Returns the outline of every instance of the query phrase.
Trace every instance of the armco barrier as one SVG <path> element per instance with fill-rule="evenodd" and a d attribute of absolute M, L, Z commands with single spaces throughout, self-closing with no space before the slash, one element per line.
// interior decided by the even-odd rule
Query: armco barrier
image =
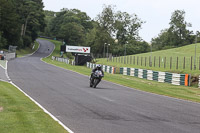
<path fill-rule="evenodd" d="M 66 58 L 63 58 L 52 56 L 52 60 L 55 60 L 61 62 L 65 62 L 63 63 L 74 65 L 74 61 L 71 61 L 71 64 L 70 61 L 70 60 Z"/>
<path fill-rule="evenodd" d="M 102 65 L 102 69 L 103 71 L 108 73 L 115 74 L 116 70 L 115 67 L 110 66 Z M 93 69 L 99 64 L 95 64 L 93 63 L 87 62 L 87 67 Z"/>
<path fill-rule="evenodd" d="M 149 80 L 152 80 L 164 83 L 169 83 L 175 85 L 179 85 L 190 86 L 190 78 L 191 76 L 187 74 L 167 73 L 169 72 L 160 72 L 149 70 L 140 69 L 132 68 L 122 67 L 124 68 L 120 68 L 120 74 L 132 76 L 141 78 Z M 200 80 L 199 82 L 199 88 L 200 86 Z"/>

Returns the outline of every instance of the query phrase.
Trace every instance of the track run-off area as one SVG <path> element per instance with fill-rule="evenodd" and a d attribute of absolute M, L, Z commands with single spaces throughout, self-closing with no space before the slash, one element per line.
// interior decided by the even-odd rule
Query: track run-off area
<path fill-rule="evenodd" d="M 8 74 L 12 82 L 15 84 L 31 97 L 35 100 L 75 133 L 200 133 L 200 104 L 158 95 L 148 93 L 125 87 L 109 82 L 103 81 L 95 88 L 89 88 L 89 77 L 67 70 L 59 68 L 41 61 L 41 59 L 49 55 L 54 49 L 54 44 L 46 40 L 40 40 L 39 38 L 40 47 L 33 55 L 21 58 L 17 58 L 8 62 Z"/>

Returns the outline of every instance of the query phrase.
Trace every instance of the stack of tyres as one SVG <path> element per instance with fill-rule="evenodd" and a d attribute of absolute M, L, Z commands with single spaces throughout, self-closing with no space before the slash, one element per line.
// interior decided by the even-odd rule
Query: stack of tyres
<path fill-rule="evenodd" d="M 4 60 L 4 56 L 2 55 L 0 55 L 0 60 Z"/>

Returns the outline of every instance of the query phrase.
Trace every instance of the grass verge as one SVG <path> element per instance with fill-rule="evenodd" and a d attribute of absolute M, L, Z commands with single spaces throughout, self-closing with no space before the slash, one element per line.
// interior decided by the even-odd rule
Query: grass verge
<path fill-rule="evenodd" d="M 144 79 L 140 79 L 135 77 L 120 75 L 121 74 L 116 74 L 112 75 L 112 74 L 105 73 L 105 75 L 104 80 L 105 80 L 122 85 L 144 91 L 162 95 L 168 96 L 176 98 L 188 100 L 198 102 L 200 102 L 200 89 L 192 87 L 178 86 L 173 85 L 165 83 L 159 83 L 155 81 L 149 81 Z M 86 75 L 90 76 L 91 69 L 88 68 L 84 66 L 74 66 L 68 65 L 64 63 L 56 61 L 51 60 L 51 56 L 47 57 L 42 60 L 50 64 L 51 64 L 70 70 Z M 49 40 L 50 41 L 55 44 L 55 49 L 58 49 L 60 48 L 61 43 L 62 42 Z M 57 50 L 52 53 L 54 55 L 58 54 L 57 51 Z"/>
<path fill-rule="evenodd" d="M 9 83 L 0 81 L 0 132 L 3 133 L 67 133 L 67 131 L 62 127 L 41 109 L 35 104 L 27 97 L 21 92 L 16 88 Z"/>
<path fill-rule="evenodd" d="M 17 57 L 22 57 L 32 53 L 37 50 L 39 46 L 38 42 L 35 41 L 34 43 L 35 45 L 34 46 L 32 45 L 31 47 L 27 47 L 23 49 L 18 50 L 16 51 L 17 55 Z"/>
<path fill-rule="evenodd" d="M 0 66 L 3 66 L 1 67 L 6 68 L 6 61 L 4 60 L 0 60 Z"/>

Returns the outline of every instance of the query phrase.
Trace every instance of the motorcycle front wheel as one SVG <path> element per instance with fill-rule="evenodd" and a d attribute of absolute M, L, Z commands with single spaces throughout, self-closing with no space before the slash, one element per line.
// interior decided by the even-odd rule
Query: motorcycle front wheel
<path fill-rule="evenodd" d="M 95 77 L 94 81 L 93 88 L 97 88 L 96 87 L 98 83 L 99 79 L 96 79 Z"/>

